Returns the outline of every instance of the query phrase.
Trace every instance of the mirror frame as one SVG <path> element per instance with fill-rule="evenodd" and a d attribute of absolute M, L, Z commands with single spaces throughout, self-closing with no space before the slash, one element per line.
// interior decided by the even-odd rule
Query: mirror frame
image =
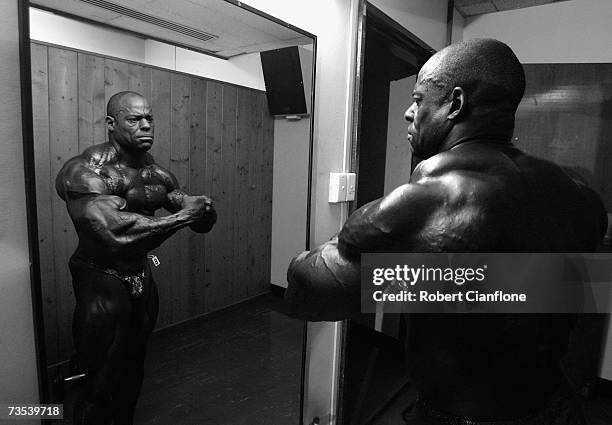
<path fill-rule="evenodd" d="M 18 6 L 19 53 L 20 61 L 20 82 L 23 152 L 25 184 L 26 210 L 30 267 L 30 282 L 31 288 L 39 398 L 40 403 L 50 403 L 49 378 L 47 371 L 47 361 L 44 326 L 39 244 L 38 239 L 38 220 L 36 198 L 35 160 L 34 151 L 32 93 L 29 12 L 30 6 L 41 7 L 30 4 L 30 0 L 17 0 Z M 317 47 L 317 36 L 299 28 L 237 0 L 224 0 L 224 1 L 310 38 L 313 44 L 313 54 L 310 97 L 310 113 L 308 159 L 308 177 L 306 199 L 306 229 L 304 249 L 309 250 L 311 243 L 311 230 L 313 159 L 314 137 Z M 301 423 L 304 411 L 306 368 L 306 352 L 308 340 L 307 329 L 308 322 L 304 321 L 303 332 L 300 389 L 300 400 L 299 419 Z M 47 9 L 59 15 L 109 28 L 119 29 L 116 27 L 70 14 Z M 219 57 L 210 53 L 180 45 L 166 40 L 158 39 L 157 40 L 212 56 Z M 135 32 L 118 28 L 122 31 L 143 36 Z"/>

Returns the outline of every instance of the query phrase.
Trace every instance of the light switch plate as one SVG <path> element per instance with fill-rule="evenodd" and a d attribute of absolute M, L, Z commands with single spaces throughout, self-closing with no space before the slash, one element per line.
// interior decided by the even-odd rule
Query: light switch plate
<path fill-rule="evenodd" d="M 329 196 L 328 202 L 335 203 L 351 201 L 355 199 L 356 176 L 355 173 L 330 173 Z"/>
<path fill-rule="evenodd" d="M 347 173 L 347 186 L 346 201 L 354 201 L 355 199 L 356 185 L 356 174 L 354 173 Z"/>
<path fill-rule="evenodd" d="M 330 173 L 329 193 L 329 197 L 328 202 L 333 203 L 344 202 L 346 198 L 347 186 L 347 178 L 345 173 Z"/>

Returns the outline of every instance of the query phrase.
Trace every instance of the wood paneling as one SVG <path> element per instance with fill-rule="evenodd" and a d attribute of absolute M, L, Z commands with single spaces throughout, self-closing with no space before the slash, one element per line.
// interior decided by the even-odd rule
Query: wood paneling
<path fill-rule="evenodd" d="M 234 286 L 239 284 L 237 277 L 238 261 L 234 247 L 238 244 L 234 230 L 236 221 L 234 213 L 237 207 L 236 198 L 237 187 L 236 183 L 238 180 L 236 164 L 236 120 L 222 124 L 222 170 L 220 183 L 221 187 L 218 194 L 219 198 L 217 209 L 220 215 L 220 231 L 223 231 L 223 240 L 220 245 L 222 262 L 217 266 L 223 269 L 227 280 L 230 284 L 223 290 L 214 286 L 210 286 L 210 292 L 216 291 L 221 295 L 225 294 L 227 298 L 233 298 Z M 222 97 L 223 116 L 236 116 L 237 110 L 238 88 L 229 86 L 223 88 Z M 219 298 L 212 295 L 211 307 L 217 306 L 214 300 Z"/>
<path fill-rule="evenodd" d="M 53 205 L 55 194 L 51 185 L 51 172 L 49 126 L 48 53 L 47 47 L 34 44 L 31 47 L 32 93 L 34 99 L 41 99 L 41 102 L 33 102 L 33 131 L 36 168 L 36 200 L 39 211 L 38 218 L 38 230 L 43 308 L 45 331 L 45 340 L 49 362 L 55 362 L 58 350 L 58 331 L 57 320 L 58 310 L 56 304 L 54 277 L 53 214 L 48 213 L 53 210 Z"/>
<path fill-rule="evenodd" d="M 199 79 L 191 79 L 191 100 L 190 153 L 189 172 L 190 192 L 195 193 L 205 193 L 209 196 L 212 196 L 209 186 L 205 180 L 205 174 L 207 169 L 206 144 L 206 138 L 207 124 L 206 120 L 207 106 L 207 82 Z M 189 254 L 191 258 L 189 262 L 189 286 L 194 295 L 190 298 L 189 311 L 194 312 L 205 311 L 205 286 L 207 282 L 205 272 L 209 255 L 205 255 L 205 240 L 220 233 L 216 231 L 205 236 L 189 231 Z"/>
<path fill-rule="evenodd" d="M 55 306 L 57 310 L 58 350 L 54 355 L 49 352 L 49 359 L 61 360 L 69 356 L 72 350 L 70 334 L 74 300 L 71 279 L 67 266 L 69 259 L 77 245 L 77 237 L 63 201 L 54 192 L 54 178 L 66 161 L 77 154 L 79 150 L 78 123 L 78 96 L 77 53 L 61 49 L 48 47 L 48 89 L 50 156 L 49 161 L 52 178 L 48 181 L 52 195 L 52 221 L 54 270 L 53 277 L 44 277 L 42 281 L 54 280 L 55 288 Z M 44 99 L 35 99 L 33 103 L 44 102 Z M 40 214 L 49 214 L 49 211 L 40 211 Z"/>
<path fill-rule="evenodd" d="M 612 211 L 612 145 L 608 140 L 612 131 L 612 64 L 530 64 L 524 65 L 526 76 L 526 92 L 517 112 L 514 137 L 516 145 L 537 156 L 551 160 L 579 174 L 600 193 L 608 211 Z"/>
<path fill-rule="evenodd" d="M 153 69 L 151 75 L 151 103 L 154 107 L 155 121 L 155 142 L 151 151 L 157 162 L 166 169 L 170 169 L 171 109 L 170 103 L 171 99 L 171 72 Z M 167 304 L 171 300 L 172 288 L 171 282 L 173 281 L 169 261 L 172 254 L 171 246 L 163 244 L 152 253 L 159 257 L 161 264 L 153 271 L 157 283 L 160 301 L 160 309 L 158 319 L 158 324 L 168 324 L 173 323 L 172 310 Z M 157 217 L 169 214 L 163 210 L 158 210 Z M 164 300 L 163 306 L 160 300 Z"/>
<path fill-rule="evenodd" d="M 78 83 L 79 103 L 78 107 L 79 119 L 79 150 L 82 151 L 88 147 L 97 144 L 105 142 L 106 134 L 105 118 L 106 112 L 105 89 L 104 74 L 105 70 L 104 59 L 99 57 L 83 54 L 78 54 Z"/>
<path fill-rule="evenodd" d="M 224 226 L 227 222 L 229 210 L 226 209 L 225 199 L 221 199 L 219 195 L 220 189 L 218 184 L 220 171 L 223 166 L 222 157 L 223 135 L 222 128 L 224 121 L 227 125 L 234 126 L 236 119 L 235 112 L 224 119 L 223 112 L 223 87 L 220 83 L 210 82 L 205 95 L 207 106 L 205 115 L 202 117 L 206 125 L 200 154 L 204 156 L 210 166 L 199 172 L 203 174 L 204 180 L 209 189 L 207 193 L 212 197 L 219 210 L 219 218 L 220 232 L 206 237 L 202 247 L 206 258 L 212 258 L 215 251 L 219 250 L 219 262 L 206 262 L 203 276 L 205 276 L 205 296 L 208 302 L 207 311 L 216 310 L 219 306 L 226 305 L 231 299 L 231 288 L 233 284 L 231 270 L 225 270 L 222 257 L 222 245 L 225 237 Z M 232 282 L 228 286 L 226 282 Z"/>
<path fill-rule="evenodd" d="M 183 229 L 154 251 L 162 263 L 153 272 L 159 288 L 160 310 L 157 327 L 164 327 L 222 308 L 266 291 L 269 284 L 272 182 L 273 120 L 267 111 L 265 93 L 250 89 L 175 72 L 32 42 L 32 69 L 35 147 L 41 266 L 48 361 L 49 365 L 69 359 L 72 352 L 71 324 L 74 299 L 68 261 L 76 246 L 77 238 L 64 203 L 55 193 L 54 180 L 61 166 L 88 146 L 102 142 L 106 139 L 105 106 L 110 96 L 119 91 L 132 90 L 139 92 L 150 100 L 155 118 L 155 142 L 151 152 L 159 164 L 173 172 L 183 189 L 193 194 L 206 194 L 213 198 L 220 218 L 212 233 L 202 235 Z M 157 216 L 168 214 L 158 210 Z"/>

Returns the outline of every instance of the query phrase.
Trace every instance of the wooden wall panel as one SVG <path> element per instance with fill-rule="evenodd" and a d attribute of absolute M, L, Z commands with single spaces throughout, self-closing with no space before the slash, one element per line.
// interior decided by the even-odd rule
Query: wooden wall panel
<path fill-rule="evenodd" d="M 235 254 L 235 248 L 238 243 L 235 232 L 236 222 L 235 218 L 237 213 L 236 194 L 237 190 L 236 155 L 237 113 L 238 89 L 234 86 L 224 86 L 222 92 L 222 148 L 221 152 L 222 170 L 220 178 L 220 190 L 217 194 L 218 200 L 216 208 L 219 214 L 218 229 L 223 235 L 219 248 L 220 257 L 219 266 L 224 270 L 226 289 L 210 287 L 210 292 L 225 294 L 226 299 L 234 299 L 234 288 L 237 284 L 237 271 L 239 263 Z M 207 307 L 208 310 L 214 310 L 217 306 L 225 302 L 222 297 L 220 303 L 217 296 L 211 294 Z"/>
<path fill-rule="evenodd" d="M 171 72 L 154 69 L 151 72 L 151 103 L 153 110 L 155 126 L 155 139 L 151 152 L 158 164 L 166 169 L 170 169 L 171 133 Z M 163 326 L 173 323 L 171 303 L 172 286 L 171 261 L 172 253 L 171 246 L 163 244 L 151 253 L 157 255 L 161 264 L 152 271 L 157 284 L 160 302 L 160 309 L 158 319 L 158 326 Z M 169 214 L 163 210 L 158 210 L 157 217 Z"/>
<path fill-rule="evenodd" d="M 106 136 L 106 127 L 105 118 L 106 114 L 105 83 L 104 74 L 105 70 L 104 59 L 96 56 L 78 53 L 78 84 L 79 102 L 78 106 L 79 116 L 79 127 L 78 131 L 79 137 L 79 151 L 81 152 L 88 147 L 97 144 L 105 142 Z"/>
<path fill-rule="evenodd" d="M 135 92 L 139 93 L 144 96 L 150 101 L 151 97 L 151 69 L 152 68 L 135 64 L 128 64 L 128 89 Z"/>
<path fill-rule="evenodd" d="M 223 166 L 221 149 L 224 142 L 222 128 L 226 118 L 233 124 L 235 117 L 224 117 L 223 112 L 223 86 L 220 82 L 208 82 L 206 97 L 206 112 L 204 118 L 206 123 L 205 136 L 200 145 L 204 150 L 204 156 L 206 164 L 203 181 L 206 187 L 200 188 L 211 197 L 217 206 L 219 218 L 219 225 L 223 226 L 227 220 L 228 209 L 219 195 L 219 175 Z M 231 286 L 226 286 L 227 273 L 232 271 L 224 269 L 223 261 L 205 263 L 205 311 L 213 311 L 231 302 Z M 220 231 L 206 235 L 204 249 L 205 258 L 221 258 L 220 252 L 224 237 L 224 232 Z"/>
<path fill-rule="evenodd" d="M 50 172 L 53 180 L 65 162 L 79 152 L 78 124 L 78 91 L 77 56 L 76 52 L 50 47 L 48 51 L 48 77 L 49 87 L 48 100 L 49 108 Z M 71 327 L 72 315 L 74 307 L 74 298 L 70 275 L 67 267 L 69 259 L 77 245 L 77 237 L 63 201 L 56 195 L 52 194 L 54 275 L 55 295 L 57 312 L 58 340 L 58 352 L 49 358 L 62 359 L 69 357 L 72 351 Z M 44 98 L 33 102 L 44 102 Z"/>
<path fill-rule="evenodd" d="M 568 168 L 579 174 L 598 190 L 603 199 L 608 211 L 612 211 L 612 144 L 607 141 L 612 131 L 612 64 L 530 64 L 524 65 L 526 76 L 526 92 L 517 112 L 516 124 L 514 136 L 516 144 L 534 155 L 548 159 Z"/>
<path fill-rule="evenodd" d="M 249 117 L 252 112 L 249 91 L 239 87 L 237 97 L 236 148 L 236 173 L 235 186 L 234 215 L 235 225 L 234 229 L 236 266 L 234 279 L 233 296 L 237 299 L 242 299 L 248 297 L 246 280 L 250 277 L 246 268 L 240 267 L 241 264 L 246 264 L 248 260 L 248 243 L 249 237 L 248 233 L 249 207 L 248 203 L 249 189 L 249 163 L 248 150 L 249 136 L 252 130 L 249 126 L 250 122 Z"/>
<path fill-rule="evenodd" d="M 259 290 L 262 291 L 267 289 L 270 282 L 271 268 L 271 232 L 265 229 L 272 229 L 272 191 L 268 190 L 273 186 L 273 173 L 269 171 L 273 169 L 274 149 L 274 144 L 268 141 L 274 140 L 274 119 L 270 114 L 267 105 L 267 100 L 265 94 L 261 94 L 260 97 L 262 116 L 262 127 L 261 142 L 262 158 L 261 167 L 259 173 L 261 177 L 261 195 L 262 209 L 261 213 L 258 217 L 260 221 L 259 225 L 261 230 L 262 248 L 258 262 L 263 269 L 260 276 L 260 283 Z"/>
<path fill-rule="evenodd" d="M 257 235 L 258 231 L 258 224 L 255 220 L 255 213 L 259 202 L 257 182 L 257 170 L 260 160 L 258 140 L 258 135 L 261 130 L 261 113 L 252 113 L 258 110 L 258 101 L 256 93 L 250 91 L 248 94 L 248 104 L 249 110 L 247 123 L 248 133 L 246 154 L 248 171 L 248 188 L 246 201 L 247 213 L 247 261 L 252 270 L 252 278 L 243 280 L 246 287 L 246 295 L 249 296 L 259 293 L 256 289 L 260 268 L 255 260 L 259 247 Z"/>
<path fill-rule="evenodd" d="M 71 324 L 74 300 L 67 262 L 76 247 L 77 238 L 64 203 L 55 193 L 54 180 L 61 166 L 70 158 L 89 146 L 102 142 L 106 139 L 105 110 L 109 97 L 120 90 L 133 90 L 150 99 L 155 121 L 155 141 L 151 151 L 157 163 L 173 172 L 183 189 L 191 193 L 212 196 L 219 215 L 218 223 L 211 233 L 202 236 L 184 228 L 153 252 L 162 264 L 152 270 L 160 293 L 160 311 L 157 327 L 164 327 L 225 307 L 268 290 L 270 274 L 273 120 L 268 114 L 264 93 L 254 90 L 134 63 L 32 42 L 32 68 L 35 146 L 42 280 L 49 365 L 67 360 L 72 352 Z M 168 215 L 166 211 L 157 211 L 157 216 Z"/>
<path fill-rule="evenodd" d="M 211 196 L 210 191 L 207 191 L 206 176 L 206 139 L 207 127 L 206 123 L 207 105 L 207 82 L 203 80 L 194 78 L 191 82 L 191 117 L 189 146 L 190 146 L 189 159 L 189 189 L 191 193 L 206 194 Z M 188 232 L 189 274 L 189 284 L 192 295 L 189 300 L 188 310 L 193 314 L 205 311 L 205 295 L 208 278 L 205 274 L 208 266 L 209 255 L 205 255 L 205 240 L 209 239 L 209 235 L 205 236 L 194 232 Z"/>
<path fill-rule="evenodd" d="M 122 61 L 105 58 L 105 97 L 107 100 L 115 93 L 122 91 L 129 90 L 129 64 Z"/>
<path fill-rule="evenodd" d="M 45 339 L 48 355 L 48 362 L 52 364 L 58 361 L 57 357 L 59 336 L 57 322 L 58 312 L 54 273 L 53 222 L 53 214 L 50 214 L 56 196 L 52 186 L 53 176 L 51 177 L 49 131 L 48 50 L 46 46 L 32 45 L 31 54 L 32 90 L 34 99 L 42 100 L 33 102 L 33 131 L 36 168 L 36 200 L 38 208 L 38 229 L 43 309 L 45 332 Z"/>
<path fill-rule="evenodd" d="M 173 73 L 171 77 L 171 140 L 170 165 L 169 169 L 176 177 L 182 190 L 189 192 L 189 174 L 190 102 L 190 94 L 191 84 L 188 76 Z M 189 283 L 189 268 L 188 235 L 187 231 L 180 231 L 164 243 L 171 249 L 170 265 L 171 275 L 171 300 L 170 304 L 173 310 L 172 316 L 174 321 L 180 321 L 192 316 L 187 312 L 188 299 L 193 296 Z"/>

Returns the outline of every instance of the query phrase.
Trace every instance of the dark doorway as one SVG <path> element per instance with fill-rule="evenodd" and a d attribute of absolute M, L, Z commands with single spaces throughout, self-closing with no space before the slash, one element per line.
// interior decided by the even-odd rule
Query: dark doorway
<path fill-rule="evenodd" d="M 368 3 L 365 18 L 362 63 L 362 74 L 357 145 L 354 161 L 358 177 L 355 209 L 384 195 L 385 163 L 387 151 L 387 132 L 389 116 L 389 102 L 392 82 L 414 75 L 431 55 L 433 50 L 374 6 Z M 409 99 L 410 93 L 404 93 Z"/>
<path fill-rule="evenodd" d="M 385 194 L 385 176 L 388 165 L 386 156 L 395 154 L 387 151 L 388 136 L 388 128 L 390 113 L 396 118 L 402 119 L 403 111 L 399 111 L 396 104 L 390 112 L 390 97 L 403 95 L 407 107 L 410 103 L 412 87 L 395 94 L 393 82 L 415 75 L 434 51 L 411 33 L 371 4 L 366 3 L 365 17 L 361 24 L 362 36 L 360 51 L 360 80 L 357 91 L 356 124 L 354 131 L 356 142 L 353 146 L 352 171 L 357 173 L 357 196 L 351 207 L 351 211 Z M 342 382 L 340 392 L 340 412 L 339 425 L 358 425 L 375 424 L 391 403 L 409 387 L 404 359 L 403 341 L 406 334 L 406 325 L 399 315 L 384 315 L 384 321 L 373 314 L 362 314 L 357 318 L 347 321 L 343 349 Z M 409 174 L 412 159 L 408 158 L 406 166 Z M 405 141 L 405 133 L 399 143 Z"/>

